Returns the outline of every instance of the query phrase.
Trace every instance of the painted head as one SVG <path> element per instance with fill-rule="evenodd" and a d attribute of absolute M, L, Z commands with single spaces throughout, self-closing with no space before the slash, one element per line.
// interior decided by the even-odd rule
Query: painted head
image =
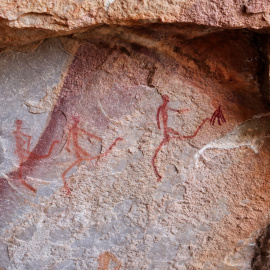
<path fill-rule="evenodd" d="M 16 120 L 15 122 L 17 129 L 20 129 L 22 125 L 22 120 Z"/>
<path fill-rule="evenodd" d="M 162 98 L 164 102 L 168 103 L 169 101 L 169 96 L 167 95 L 162 95 Z"/>
<path fill-rule="evenodd" d="M 73 116 L 71 117 L 72 119 L 75 123 L 79 123 L 80 121 L 80 117 L 78 116 Z"/>

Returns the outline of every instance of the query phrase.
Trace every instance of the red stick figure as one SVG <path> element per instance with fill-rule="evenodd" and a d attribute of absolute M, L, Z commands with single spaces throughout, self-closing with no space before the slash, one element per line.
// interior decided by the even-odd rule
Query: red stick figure
<path fill-rule="evenodd" d="M 85 161 L 99 160 L 100 158 L 105 156 L 109 153 L 119 140 L 123 140 L 124 139 L 118 137 L 115 140 L 109 148 L 103 153 L 99 155 L 93 157 L 86 151 L 81 147 L 79 146 L 78 139 L 79 132 L 85 134 L 89 137 L 94 138 L 100 141 L 102 141 L 103 140 L 99 137 L 94 135 L 78 127 L 78 124 L 80 121 L 79 117 L 73 116 L 72 119 L 74 122 L 73 126 L 69 129 L 69 131 L 66 148 L 68 152 L 71 152 L 70 147 L 70 141 L 72 137 L 73 149 L 77 159 L 66 169 L 62 175 L 62 179 L 64 184 L 64 188 L 66 189 L 68 194 L 70 194 L 71 193 L 69 188 L 66 182 L 66 174 L 75 166 Z"/>
<path fill-rule="evenodd" d="M 31 136 L 26 134 L 21 131 L 22 124 L 22 120 L 16 120 L 15 125 L 16 123 L 16 129 L 13 133 L 15 137 L 16 143 L 16 149 L 15 153 L 18 155 L 19 161 L 19 166 L 18 175 L 19 179 L 23 185 L 24 185 L 29 189 L 34 192 L 36 192 L 36 189 L 35 189 L 24 180 L 23 174 L 22 172 L 23 168 L 23 164 L 29 159 L 43 159 L 48 157 L 51 155 L 53 148 L 56 143 L 59 143 L 59 141 L 53 141 L 53 142 L 50 147 L 48 154 L 39 156 L 30 151 L 30 146 L 32 137 Z"/>
<path fill-rule="evenodd" d="M 163 139 L 157 148 L 154 155 L 152 160 L 152 164 L 154 169 L 154 171 L 158 179 L 158 182 L 161 181 L 161 176 L 158 171 L 155 162 L 157 156 L 163 145 L 167 144 L 172 139 L 190 139 L 195 137 L 206 122 L 209 121 L 210 125 L 214 126 L 216 118 L 217 120 L 218 118 L 218 124 L 220 125 L 223 123 L 221 122 L 226 123 L 225 117 L 224 116 L 221 110 L 221 106 L 218 107 L 218 108 L 213 114 L 211 118 L 205 118 L 192 135 L 185 136 L 181 136 L 178 132 L 169 127 L 168 126 L 168 110 L 174 111 L 179 113 L 183 113 L 187 111 L 188 111 L 188 109 L 182 110 L 176 110 L 169 107 L 168 108 L 169 98 L 167 95 L 162 95 L 163 103 L 158 109 L 157 112 L 157 124 L 159 129 L 161 129 L 160 122 L 160 118 L 161 116 L 163 127 L 163 131 L 164 137 Z M 174 135 L 176 136 L 171 136 Z"/>
<path fill-rule="evenodd" d="M 91 155 L 82 148 L 79 146 L 78 139 L 79 133 L 85 134 L 89 137 L 94 138 L 100 141 L 102 141 L 102 139 L 101 138 L 90 133 L 81 128 L 78 127 L 78 123 L 80 122 L 80 118 L 77 116 L 72 116 L 72 119 L 74 122 L 73 126 L 69 129 L 69 133 L 68 135 L 66 148 L 68 152 L 72 152 L 70 150 L 70 140 L 72 136 L 73 148 L 73 149 L 77 158 L 81 158 L 83 156 L 91 157 Z"/>
<path fill-rule="evenodd" d="M 109 270 L 110 262 L 111 261 L 112 261 L 117 265 L 112 269 L 115 270 L 119 270 L 121 268 L 122 264 L 117 258 L 115 255 L 109 252 L 105 252 L 100 255 L 99 255 L 98 259 L 99 265 L 98 270 Z"/>

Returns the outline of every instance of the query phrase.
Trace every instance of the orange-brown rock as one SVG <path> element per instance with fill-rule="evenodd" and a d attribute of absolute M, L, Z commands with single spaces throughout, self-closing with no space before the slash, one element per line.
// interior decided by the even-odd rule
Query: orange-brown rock
<path fill-rule="evenodd" d="M 205 0 L 201 1 L 195 0 L 161 0 L 157 1 L 143 0 L 66 0 L 58 1 L 36 0 L 22 1 L 10 0 L 5 0 L 1 2 L 0 13 L 0 48 L 12 45 L 19 45 L 37 41 L 47 37 L 72 34 L 78 32 L 82 32 L 89 28 L 98 26 L 102 24 L 114 24 L 130 26 L 137 26 L 155 23 L 179 23 L 183 24 L 187 23 L 223 28 L 247 28 L 257 30 L 269 31 L 270 23 L 270 13 L 268 1 L 240 0 L 235 1 L 231 0 Z"/>

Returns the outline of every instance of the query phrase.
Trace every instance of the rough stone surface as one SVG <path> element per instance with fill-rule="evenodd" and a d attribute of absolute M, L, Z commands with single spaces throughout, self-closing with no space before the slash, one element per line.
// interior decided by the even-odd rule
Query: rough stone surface
<path fill-rule="evenodd" d="M 262 233 L 260 237 L 258 238 L 257 243 L 257 247 L 256 247 L 254 259 L 252 263 L 252 269 L 257 270 L 266 270 L 270 268 L 269 261 L 269 237 L 270 239 L 269 230 L 269 226 L 264 230 L 262 230 Z"/>
<path fill-rule="evenodd" d="M 6 269 L 96 269 L 101 270 L 120 269 L 195 269 L 250 270 L 256 247 L 256 240 L 269 221 L 269 184 L 270 116 L 261 94 L 260 66 L 263 57 L 255 41 L 257 34 L 244 30 L 216 31 L 199 27 L 180 28 L 176 25 L 168 28 L 157 25 L 142 29 L 104 26 L 81 33 L 71 38 L 46 40 L 32 52 L 5 52 L 1 54 L 1 102 L 2 106 L 0 148 L 1 159 L 0 206 L 1 229 L 0 240 L 0 267 Z M 164 120 L 158 129 L 157 116 L 158 108 L 163 104 L 165 94 L 169 99 L 168 107 L 175 110 L 189 109 L 181 113 L 169 110 L 167 127 L 173 129 L 170 141 L 161 145 L 165 137 Z M 206 118 L 210 118 L 220 104 L 226 121 L 221 124 L 206 122 L 196 135 L 189 138 Z M 259 12 L 263 7 L 250 3 L 247 12 Z M 105 2 L 108 13 L 120 2 Z M 24 134 L 32 137 L 29 152 Z M 21 134 L 15 120 L 22 120 Z M 74 7 L 89 3 L 79 0 Z M 154 165 L 161 176 L 159 183 Z M 160 144 L 160 149 L 153 164 L 153 159 Z M 20 4 L 32 7 L 29 1 Z M 17 19 L 10 12 L 15 24 Z M 30 187 L 35 188 L 37 192 L 30 191 Z"/>
<path fill-rule="evenodd" d="M 0 48 L 5 48 L 11 45 L 20 45 L 38 41 L 44 38 L 59 35 L 66 35 L 78 32 L 85 31 L 85 29 L 104 24 L 111 24 L 135 26 L 153 23 L 179 23 L 183 24 L 187 23 L 222 28 L 248 28 L 256 30 L 261 29 L 265 30 L 269 32 L 270 20 L 270 8 L 269 1 L 265 0 L 167 0 L 154 1 L 146 0 L 66 0 L 59 1 L 33 0 L 26 1 L 24 0 L 2 0 L 0 10 Z"/>

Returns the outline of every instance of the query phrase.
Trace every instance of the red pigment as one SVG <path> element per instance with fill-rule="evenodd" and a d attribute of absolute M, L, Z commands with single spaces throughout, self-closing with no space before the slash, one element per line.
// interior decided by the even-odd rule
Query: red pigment
<path fill-rule="evenodd" d="M 101 138 L 90 133 L 81 128 L 78 127 L 78 124 L 80 121 L 79 117 L 73 116 L 72 115 L 72 119 L 74 122 L 73 126 L 69 129 L 69 133 L 68 135 L 66 148 L 69 153 L 71 151 L 69 145 L 70 147 L 70 141 L 72 136 L 73 147 L 75 154 L 77 158 L 81 158 L 81 156 L 87 156 L 91 157 L 89 153 L 79 146 L 78 140 L 78 136 L 79 132 L 86 134 L 89 138 L 90 137 L 94 138 L 100 141 L 102 141 L 102 139 Z"/>
<path fill-rule="evenodd" d="M 110 262 L 114 262 L 115 266 L 116 265 L 113 269 L 114 270 L 119 270 L 121 268 L 122 264 L 117 258 L 115 255 L 109 252 L 103 252 L 98 258 L 99 265 L 98 270 L 107 270 L 111 269 L 110 266 Z"/>
<path fill-rule="evenodd" d="M 22 171 L 23 169 L 23 164 L 29 159 L 33 160 L 38 159 L 42 159 L 50 157 L 54 146 L 57 143 L 59 143 L 59 141 L 53 141 L 53 142 L 50 147 L 48 154 L 44 155 L 37 155 L 34 153 L 30 151 L 30 147 L 32 136 L 26 134 L 21 131 L 22 124 L 22 120 L 16 120 L 16 129 L 13 133 L 15 137 L 16 143 L 16 149 L 15 153 L 17 154 L 19 159 L 19 163 L 18 176 L 21 183 L 29 189 L 34 192 L 36 192 L 36 189 L 34 188 L 25 181 Z"/>
<path fill-rule="evenodd" d="M 90 137 L 94 138 L 102 142 L 101 138 L 90 133 L 81 128 L 78 127 L 78 124 L 80 121 L 79 117 L 75 116 L 72 116 L 72 119 L 74 122 L 73 126 L 69 129 L 69 132 L 67 140 L 66 148 L 68 152 L 71 152 L 70 147 L 70 140 L 72 140 L 73 148 L 75 154 L 77 159 L 66 169 L 62 175 L 62 179 L 64 184 L 64 188 L 65 188 L 68 194 L 71 194 L 70 190 L 67 184 L 65 179 L 66 175 L 72 168 L 81 163 L 84 161 L 87 161 L 98 160 L 102 157 L 106 156 L 113 148 L 116 145 L 117 141 L 123 140 L 123 139 L 119 137 L 115 139 L 115 140 L 109 148 L 103 153 L 99 155 L 92 157 L 91 154 L 86 151 L 81 147 L 79 146 L 78 139 L 79 132 L 83 133 Z"/>
<path fill-rule="evenodd" d="M 159 152 L 163 146 L 167 144 L 172 139 L 179 139 L 181 140 L 186 139 L 190 139 L 195 137 L 206 122 L 210 121 L 210 125 L 214 126 L 216 119 L 218 119 L 218 124 L 220 125 L 223 123 L 221 122 L 226 123 L 226 121 L 221 109 L 221 104 L 218 108 L 213 114 L 211 118 L 205 118 L 192 135 L 185 136 L 181 136 L 179 132 L 176 131 L 169 127 L 168 126 L 168 112 L 169 110 L 180 113 L 183 113 L 190 110 L 188 109 L 180 110 L 176 110 L 169 107 L 168 108 L 169 98 L 167 95 L 162 95 L 163 103 L 159 108 L 158 107 L 156 119 L 157 117 L 157 124 L 159 129 L 161 129 L 160 121 L 160 117 L 161 117 L 163 126 L 163 133 L 164 137 L 163 139 L 157 148 L 154 155 L 152 160 L 152 164 L 154 169 L 154 171 L 158 179 L 157 181 L 160 182 L 162 177 L 161 176 L 158 171 L 156 166 L 155 161 Z M 174 135 L 176 136 L 171 136 Z"/>

